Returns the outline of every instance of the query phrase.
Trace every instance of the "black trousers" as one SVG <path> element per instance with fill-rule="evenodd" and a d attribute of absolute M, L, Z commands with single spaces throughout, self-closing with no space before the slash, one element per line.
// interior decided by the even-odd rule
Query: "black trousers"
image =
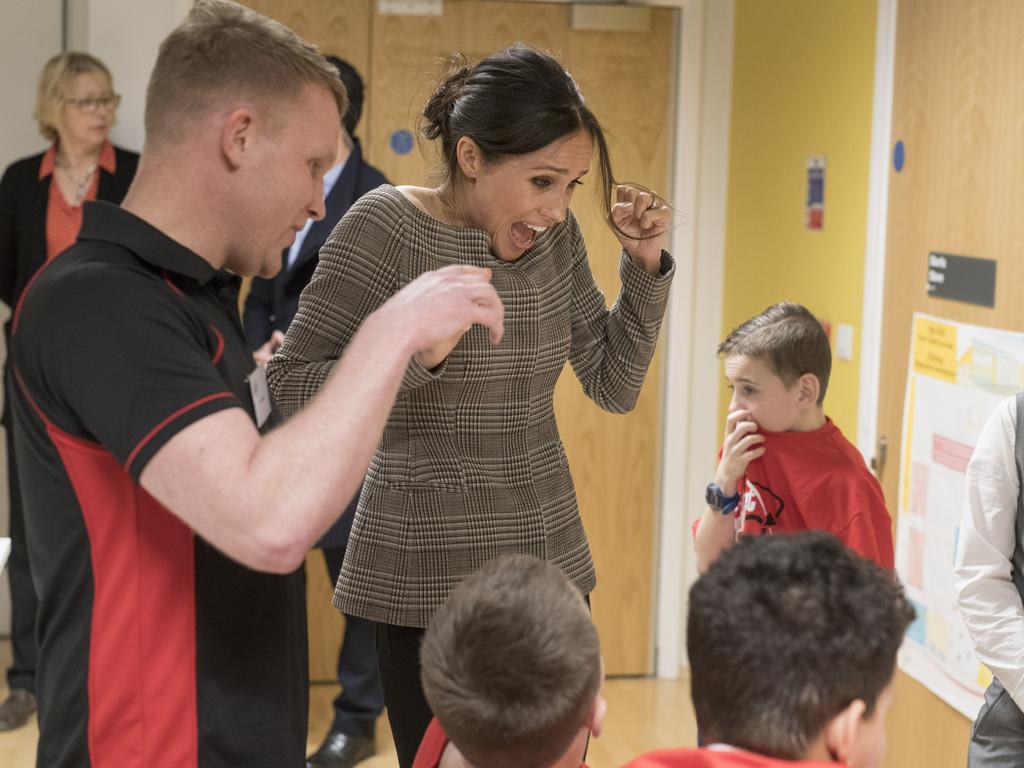
<path fill-rule="evenodd" d="M 24 513 L 18 479 L 11 424 L 5 423 L 4 428 L 6 439 L 9 497 L 9 526 L 12 548 L 6 571 L 9 577 L 12 608 L 11 618 L 12 662 L 6 673 L 9 690 L 21 689 L 34 692 L 37 649 L 35 634 L 35 625 L 38 605 L 29 562 L 25 532 Z"/>
<path fill-rule="evenodd" d="M 425 629 L 385 624 L 377 624 L 377 650 L 381 681 L 390 724 L 401 768 L 411 768 L 417 751 L 432 717 L 431 711 L 426 701 L 420 678 L 420 645 Z"/>
<path fill-rule="evenodd" d="M 337 676 L 342 690 L 334 701 L 334 716 L 331 729 L 353 736 L 373 736 L 376 719 L 384 709 L 384 699 L 379 676 L 376 648 L 376 622 L 345 614 L 346 624 L 338 659 Z M 345 552 L 345 547 L 324 547 L 323 551 L 331 584 L 337 584 Z"/>

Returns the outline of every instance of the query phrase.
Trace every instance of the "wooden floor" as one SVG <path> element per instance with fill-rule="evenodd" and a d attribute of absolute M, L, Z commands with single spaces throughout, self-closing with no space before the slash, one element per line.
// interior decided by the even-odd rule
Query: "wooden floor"
<path fill-rule="evenodd" d="M 669 682 L 643 679 L 607 680 L 603 691 L 609 706 L 602 737 L 591 741 L 587 762 L 590 768 L 617 768 L 639 753 L 652 749 L 695 744 L 695 726 L 687 679 Z M 4 768 L 35 768 L 35 748 L 38 732 L 34 718 L 28 725 L 16 731 L 0 734 L 0 765 Z M 331 717 L 331 702 L 338 688 L 330 685 L 314 685 L 311 692 L 309 751 L 313 751 L 319 744 L 329 725 Z M 361 764 L 361 768 L 398 768 L 386 717 L 381 717 L 377 724 L 378 756 Z M 9 663 L 9 641 L 0 641 L 0 669 L 6 669 Z M 6 685 L 0 682 L 0 697 L 6 697 Z"/>

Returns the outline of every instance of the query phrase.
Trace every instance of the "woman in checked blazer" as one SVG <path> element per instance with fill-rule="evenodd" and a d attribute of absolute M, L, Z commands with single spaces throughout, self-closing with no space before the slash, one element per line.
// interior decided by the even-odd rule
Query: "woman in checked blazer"
<path fill-rule="evenodd" d="M 267 367 L 271 387 L 284 413 L 295 412 L 320 389 L 364 317 L 422 272 L 457 263 L 489 268 L 505 311 L 505 336 L 496 347 L 479 326 L 412 360 L 364 485 L 333 604 L 342 611 L 377 621 L 379 662 L 386 701 L 401 765 L 409 767 L 431 716 L 419 682 L 418 645 L 423 629 L 457 583 L 496 555 L 514 552 L 536 555 L 560 566 L 585 596 L 596 586 L 595 574 L 553 408 L 554 386 L 568 359 L 588 396 L 604 409 L 622 413 L 634 407 L 652 357 L 675 265 L 663 248 L 671 213 L 654 195 L 630 186 L 618 186 L 616 205 L 611 204 L 614 183 L 603 133 L 570 75 L 552 57 L 523 45 L 496 52 L 473 67 L 458 59 L 425 107 L 422 126 L 427 139 L 440 139 L 445 176 L 438 188 L 384 186 L 358 200 L 327 242 L 283 346 Z M 591 274 L 581 232 L 568 206 L 596 151 L 610 225 L 623 246 L 620 269 L 622 292 L 610 311 Z"/>

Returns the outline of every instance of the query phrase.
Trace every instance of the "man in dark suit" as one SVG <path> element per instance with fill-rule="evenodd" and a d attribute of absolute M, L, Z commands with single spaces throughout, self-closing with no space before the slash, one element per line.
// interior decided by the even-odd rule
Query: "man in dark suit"
<path fill-rule="evenodd" d="M 244 328 L 246 340 L 257 361 L 264 365 L 280 344 L 298 308 L 299 295 L 311 278 L 318 261 L 318 252 L 337 223 L 358 197 L 388 181 L 383 174 L 363 160 L 359 141 L 353 137 L 361 113 L 363 98 L 363 83 L 358 73 L 350 64 L 333 56 L 328 56 L 348 90 L 349 108 L 343 118 L 343 130 L 335 167 L 325 175 L 324 185 L 326 216 L 318 221 L 309 220 L 291 247 L 282 253 L 282 271 L 272 279 L 254 278 L 244 309 Z M 346 627 L 338 662 L 338 678 L 342 691 L 334 702 L 335 713 L 331 728 L 320 748 L 308 758 L 307 766 L 319 768 L 347 768 L 375 754 L 374 724 L 383 709 L 383 698 L 378 675 L 375 645 L 376 630 L 373 622 L 346 614 Z M 316 544 L 323 550 L 331 583 L 337 583 L 355 511 L 357 498 L 350 502 L 337 522 Z"/>

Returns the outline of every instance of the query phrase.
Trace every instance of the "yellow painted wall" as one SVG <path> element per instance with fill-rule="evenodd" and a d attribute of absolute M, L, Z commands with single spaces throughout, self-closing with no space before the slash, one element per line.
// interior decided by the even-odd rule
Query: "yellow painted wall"
<path fill-rule="evenodd" d="M 833 339 L 839 322 L 854 325 L 854 361 L 834 361 L 824 408 L 851 441 L 856 439 L 859 363 L 875 46 L 876 0 L 737 0 L 726 230 L 725 289 L 722 335 L 776 301 L 791 300 L 805 304 L 816 316 L 831 323 Z M 826 155 L 824 230 L 805 230 L 806 162 L 813 155 Z M 728 405 L 727 392 L 722 399 L 722 425 Z"/>

